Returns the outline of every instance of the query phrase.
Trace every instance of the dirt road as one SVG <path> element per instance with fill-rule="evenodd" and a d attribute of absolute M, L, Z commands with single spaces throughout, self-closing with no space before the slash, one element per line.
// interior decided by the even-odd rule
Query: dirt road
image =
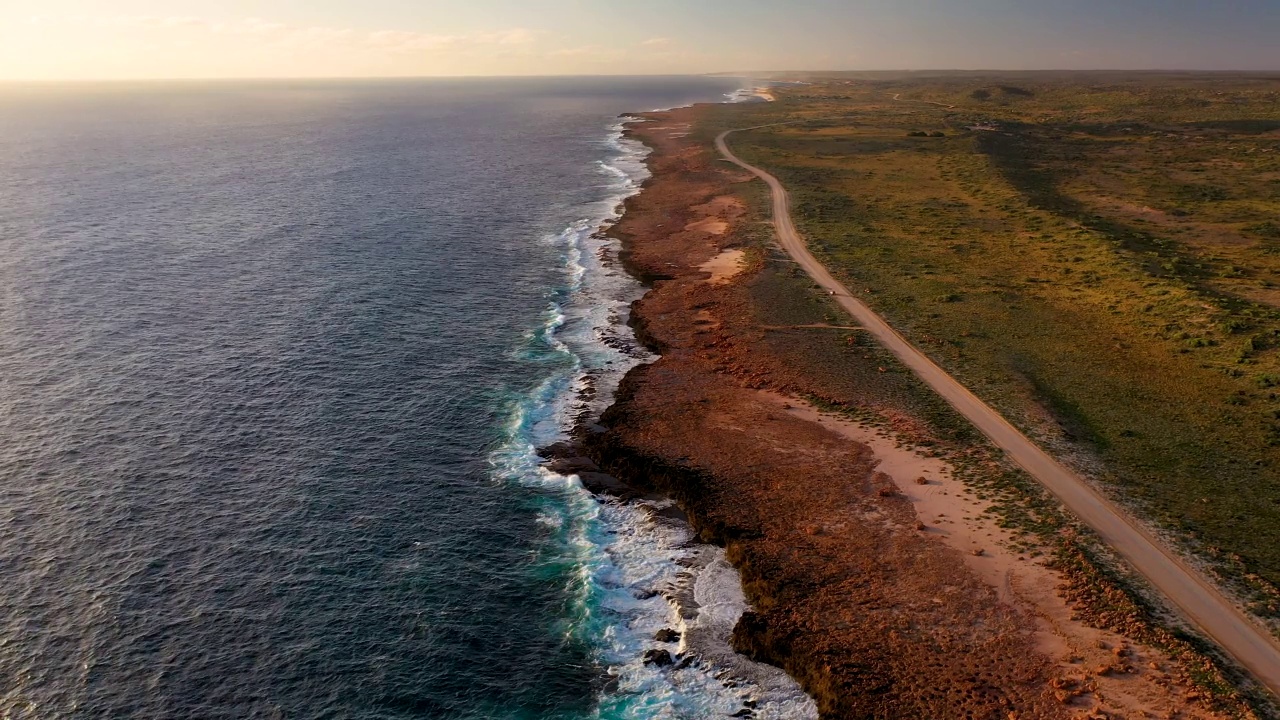
<path fill-rule="evenodd" d="M 787 191 L 774 176 L 739 159 L 729 149 L 725 138 L 734 131 L 727 131 L 716 138 L 716 147 L 725 158 L 765 181 L 771 189 L 773 222 L 784 250 L 861 325 L 917 375 L 1047 489 L 1124 558 L 1190 620 L 1260 680 L 1273 693 L 1280 697 L 1280 647 L 1264 628 L 1250 620 L 1201 575 L 1138 526 L 1126 513 L 1098 493 L 1084 480 L 1051 457 L 904 338 L 830 274 L 809 251 L 791 221 Z"/>
<path fill-rule="evenodd" d="M 895 93 L 893 96 L 893 100 L 900 102 L 916 102 L 938 106 L 949 110 L 953 109 L 957 106 L 935 101 L 915 100 L 902 100 L 899 93 Z"/>

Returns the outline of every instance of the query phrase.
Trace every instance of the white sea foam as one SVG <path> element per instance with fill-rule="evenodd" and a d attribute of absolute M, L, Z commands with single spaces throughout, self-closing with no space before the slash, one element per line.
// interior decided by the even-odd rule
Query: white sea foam
<path fill-rule="evenodd" d="M 762 102 L 758 89 L 768 84 L 763 84 L 754 84 L 746 87 L 740 88 L 730 93 L 725 93 L 727 103 Z"/>
<path fill-rule="evenodd" d="M 595 648 L 597 659 L 615 680 L 601 695 L 592 717 L 602 720 L 729 717 L 748 709 L 752 718 L 816 719 L 816 707 L 796 683 L 778 669 L 752 662 L 732 651 L 727 638 L 747 605 L 737 574 L 724 558 L 723 550 L 694 542 L 688 524 L 658 514 L 668 502 L 623 502 L 596 498 L 584 489 L 576 476 L 563 476 L 541 468 L 534 449 L 562 438 L 579 419 L 596 417 L 611 403 L 621 377 L 636 365 L 656 359 L 636 343 L 627 325 L 631 304 L 644 291 L 617 263 L 618 244 L 601 231 L 618 220 L 624 199 L 637 192 L 649 174 L 644 162 L 647 148 L 623 137 L 623 121 L 614 126 L 605 143 L 609 158 L 599 165 L 609 194 L 558 235 L 547 239 L 563 248 L 567 291 L 549 308 L 538 340 L 566 359 L 567 370 L 549 379 L 519 404 L 509 427 L 510 442 L 494 456 L 503 478 L 559 492 L 564 503 L 545 509 L 538 522 L 558 533 L 578 570 L 571 589 L 571 614 L 563 631 Z M 666 649 L 677 661 L 668 667 L 643 662 L 646 650 Z M 655 641 L 656 632 L 670 628 L 682 633 L 679 644 Z"/>

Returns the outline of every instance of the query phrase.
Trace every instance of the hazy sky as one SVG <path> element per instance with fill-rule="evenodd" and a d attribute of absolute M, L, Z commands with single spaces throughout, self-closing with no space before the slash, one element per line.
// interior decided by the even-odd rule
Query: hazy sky
<path fill-rule="evenodd" d="M 0 3 L 0 79 L 46 79 L 664 73 L 783 69 L 1085 68 L 1280 69 L 1280 0 L 758 0 L 195 0 L 5 0 Z"/>

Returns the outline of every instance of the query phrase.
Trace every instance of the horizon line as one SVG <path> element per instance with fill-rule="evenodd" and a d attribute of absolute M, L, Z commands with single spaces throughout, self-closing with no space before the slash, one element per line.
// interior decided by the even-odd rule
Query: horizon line
<path fill-rule="evenodd" d="M 812 75 L 858 73 L 876 74 L 901 73 L 911 74 L 932 73 L 1010 74 L 1123 73 L 1147 74 L 1156 73 L 1231 75 L 1262 75 L 1280 72 L 1280 67 L 1273 69 L 1211 69 L 1146 67 L 1142 68 L 1123 68 L 1115 67 L 1082 69 L 1074 68 L 1013 69 L 1005 68 L 937 68 L 789 70 L 754 70 L 675 73 L 563 73 L 541 74 L 469 74 L 447 75 L 355 75 L 309 76 L 305 75 L 255 76 L 186 76 L 50 78 L 0 78 L 0 85 L 116 83 L 217 82 L 252 81 L 267 82 L 290 81 L 360 81 L 453 80 L 507 79 L 662 77 L 745 77 L 767 75 Z"/>

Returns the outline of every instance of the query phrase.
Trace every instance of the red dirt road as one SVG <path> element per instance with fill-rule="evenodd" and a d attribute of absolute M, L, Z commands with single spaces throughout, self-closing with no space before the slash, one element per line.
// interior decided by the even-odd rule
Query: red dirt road
<path fill-rule="evenodd" d="M 732 129 L 715 138 L 718 151 L 728 160 L 764 180 L 771 189 L 773 222 L 782 247 L 820 286 L 833 294 L 835 300 L 866 330 L 1049 491 L 1125 559 L 1191 621 L 1250 672 L 1275 695 L 1280 696 L 1280 647 L 1265 628 L 1253 622 L 1197 571 L 1187 565 L 1144 530 L 1123 511 L 1094 490 L 1085 480 L 1055 460 L 905 339 L 833 277 L 809 251 L 790 218 L 788 192 L 774 176 L 737 158 L 725 142 Z"/>

